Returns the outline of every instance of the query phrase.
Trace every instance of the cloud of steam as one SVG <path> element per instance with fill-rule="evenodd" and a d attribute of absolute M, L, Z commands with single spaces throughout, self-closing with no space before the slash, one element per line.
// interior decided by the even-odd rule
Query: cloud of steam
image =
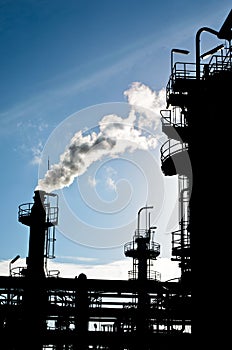
<path fill-rule="evenodd" d="M 106 157 L 116 157 L 126 152 L 132 152 L 138 149 L 146 150 L 153 149 L 157 146 L 157 138 L 153 135 L 144 132 L 143 128 L 148 126 L 156 129 L 160 119 L 159 114 L 160 109 L 165 105 L 165 95 L 162 90 L 158 94 L 145 85 L 141 83 L 135 82 L 131 86 L 124 94 L 131 106 L 130 113 L 126 119 L 114 114 L 104 116 L 100 121 L 94 131 L 89 134 L 80 131 L 76 132 L 60 157 L 59 163 L 52 165 L 46 173 L 44 178 L 39 180 L 38 185 L 35 189 L 44 190 L 50 192 L 71 185 L 76 177 L 82 175 L 92 163 L 100 160 Z"/>
<path fill-rule="evenodd" d="M 148 127 L 154 130 L 157 128 L 160 119 L 159 117 L 161 108 L 164 108 L 166 99 L 166 90 L 162 89 L 157 92 L 152 90 L 147 86 L 139 82 L 134 82 L 129 89 L 124 92 L 124 96 L 127 98 L 128 102 L 131 106 L 132 110 L 139 114 L 138 123 L 138 128 L 146 128 Z"/>

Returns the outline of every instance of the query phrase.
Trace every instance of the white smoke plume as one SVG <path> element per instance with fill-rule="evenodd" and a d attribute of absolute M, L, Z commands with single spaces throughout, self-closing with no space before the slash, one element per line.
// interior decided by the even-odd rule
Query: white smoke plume
<path fill-rule="evenodd" d="M 104 116 L 99 123 L 96 130 L 87 135 L 81 131 L 76 132 L 70 141 L 65 150 L 61 155 L 59 163 L 52 165 L 46 173 L 44 178 L 39 180 L 36 190 L 44 190 L 50 192 L 71 185 L 76 177 L 82 175 L 92 163 L 100 160 L 106 157 L 116 157 L 125 152 L 132 152 L 138 149 L 154 149 L 157 145 L 157 138 L 153 135 L 144 132 L 143 127 L 147 126 L 156 128 L 160 119 L 159 114 L 159 109 L 165 105 L 165 95 L 162 90 L 158 93 L 154 92 L 147 86 L 141 83 L 135 82 L 131 86 L 124 94 L 131 106 L 131 111 L 126 119 L 114 114 Z"/>
<path fill-rule="evenodd" d="M 164 108 L 165 104 L 166 94 L 166 90 L 162 89 L 157 92 L 152 90 L 147 86 L 139 82 L 134 82 L 129 89 L 124 92 L 124 96 L 126 96 L 129 104 L 131 105 L 132 109 L 139 114 L 138 125 L 139 128 L 149 128 L 154 130 L 157 128 L 160 118 L 156 116 L 160 116 L 160 110 Z"/>

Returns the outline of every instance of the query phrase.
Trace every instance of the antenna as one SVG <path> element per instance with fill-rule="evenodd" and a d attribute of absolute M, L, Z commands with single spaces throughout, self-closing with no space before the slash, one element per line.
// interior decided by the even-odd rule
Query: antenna
<path fill-rule="evenodd" d="M 146 222 L 145 220 L 145 227 L 147 231 L 147 208 L 146 210 L 146 214 L 145 218 Z M 147 202 L 146 204 L 146 209 L 147 207 Z"/>

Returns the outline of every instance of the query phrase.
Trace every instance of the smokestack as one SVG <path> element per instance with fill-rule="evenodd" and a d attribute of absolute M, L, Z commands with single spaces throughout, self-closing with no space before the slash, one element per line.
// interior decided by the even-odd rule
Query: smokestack
<path fill-rule="evenodd" d="M 44 266 L 44 251 L 45 241 L 46 219 L 46 213 L 44 205 L 45 197 L 45 191 L 34 191 L 34 203 L 31 209 L 30 216 L 30 229 L 29 248 L 27 260 L 27 272 L 29 276 L 40 277 L 45 277 Z"/>

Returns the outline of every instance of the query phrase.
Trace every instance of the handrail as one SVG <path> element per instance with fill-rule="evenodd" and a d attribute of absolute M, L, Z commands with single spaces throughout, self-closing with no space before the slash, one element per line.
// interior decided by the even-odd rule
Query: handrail
<path fill-rule="evenodd" d="M 184 94 L 188 91 L 175 92 L 173 89 L 176 81 L 180 79 L 187 80 L 194 80 L 198 79 L 205 78 L 205 69 L 206 65 L 209 69 L 207 75 L 212 75 L 218 72 L 232 70 L 232 50 L 231 46 L 221 50 L 221 54 L 217 54 L 212 56 L 208 64 L 198 62 L 197 63 L 176 62 L 173 68 L 168 82 L 166 88 L 166 101 L 169 101 L 170 94 L 174 93 L 177 94 Z"/>
<path fill-rule="evenodd" d="M 152 241 L 148 243 L 147 244 L 147 251 L 149 252 L 153 252 L 160 253 L 160 244 L 156 242 Z M 138 247 L 136 242 L 134 241 L 133 241 L 126 243 L 124 246 L 124 253 L 126 253 L 130 251 L 136 251 Z"/>
<path fill-rule="evenodd" d="M 18 215 L 19 218 L 23 216 L 27 216 L 30 215 L 31 211 L 31 209 L 34 203 L 25 203 L 23 204 L 22 204 L 19 206 Z"/>
<path fill-rule="evenodd" d="M 164 110 L 160 110 L 161 118 L 162 123 L 165 124 L 171 124 L 171 111 L 170 109 L 166 109 Z M 166 116 L 165 115 L 164 117 L 163 112 L 165 112 L 170 115 Z"/>
<path fill-rule="evenodd" d="M 161 154 L 161 162 L 163 162 L 169 157 L 181 152 L 189 150 L 188 149 L 188 143 L 185 143 L 171 139 L 168 139 L 162 146 L 160 150 Z"/>
<path fill-rule="evenodd" d="M 183 243 L 186 249 L 190 247 L 190 235 L 188 229 L 187 231 L 188 224 L 189 223 L 185 222 L 183 224 L 183 229 L 180 229 L 172 232 L 172 249 L 174 249 L 180 247 L 181 247 L 181 243 Z"/>
<path fill-rule="evenodd" d="M 44 204 L 44 206 L 46 213 L 46 218 L 47 222 L 51 223 L 54 225 L 56 225 L 58 220 L 58 207 L 56 206 L 51 206 L 48 204 Z M 31 213 L 32 208 L 34 204 L 35 203 L 24 203 L 19 206 L 18 213 L 18 219 L 20 219 L 24 217 L 29 217 Z"/>
<path fill-rule="evenodd" d="M 161 120 L 164 126 L 183 127 L 187 126 L 188 124 L 184 114 L 184 111 L 179 107 L 174 106 L 170 111 L 170 109 L 162 110 L 160 112 L 161 116 Z M 164 112 L 168 114 L 168 116 L 164 116 Z"/>
<path fill-rule="evenodd" d="M 133 236 L 137 238 L 142 237 L 147 237 L 149 232 L 149 230 L 147 229 L 136 229 L 135 232 L 135 236 Z"/>
<path fill-rule="evenodd" d="M 181 243 L 181 237 L 177 238 L 176 238 L 172 240 L 172 248 L 176 248 L 177 246 L 179 247 Z M 190 247 L 190 239 L 189 234 L 188 236 L 184 236 L 183 238 L 184 246 L 186 247 Z M 171 234 L 173 234 L 177 235 L 178 232 L 176 231 Z M 178 236 L 181 236 L 181 232 L 180 232 Z"/>
<path fill-rule="evenodd" d="M 47 276 L 50 277 L 59 277 L 60 273 L 60 271 L 56 269 L 52 269 L 54 270 L 48 270 L 47 272 Z"/>
<path fill-rule="evenodd" d="M 160 281 L 161 279 L 161 273 L 157 271 L 151 270 L 150 271 L 150 279 L 153 280 Z"/>
<path fill-rule="evenodd" d="M 161 279 L 161 273 L 157 271 L 152 270 L 148 270 L 147 273 L 147 279 L 150 280 L 160 281 Z M 128 271 L 128 279 L 130 280 L 134 280 L 138 279 L 138 271 L 136 270 L 132 270 Z"/>
<path fill-rule="evenodd" d="M 213 55 L 210 60 L 208 66 L 209 64 L 209 73 L 214 74 L 215 72 L 232 70 L 232 61 L 231 50 L 228 48 L 225 49 L 226 53 L 225 55 L 221 54 L 222 55 Z"/>
<path fill-rule="evenodd" d="M 196 64 L 194 63 L 176 62 L 173 68 L 172 73 L 167 84 L 166 89 L 166 101 L 168 101 L 171 93 L 174 93 L 173 87 L 177 79 L 181 79 L 186 80 L 186 79 L 191 80 L 195 80 L 196 78 Z M 200 70 L 202 66 L 202 72 L 203 70 L 203 65 L 201 66 L 200 64 Z M 181 94 L 185 94 L 182 90 Z"/>
<path fill-rule="evenodd" d="M 14 277 L 15 276 L 20 277 L 24 276 L 24 272 L 25 272 L 27 268 L 25 267 L 14 267 L 10 269 L 10 276 Z"/>

